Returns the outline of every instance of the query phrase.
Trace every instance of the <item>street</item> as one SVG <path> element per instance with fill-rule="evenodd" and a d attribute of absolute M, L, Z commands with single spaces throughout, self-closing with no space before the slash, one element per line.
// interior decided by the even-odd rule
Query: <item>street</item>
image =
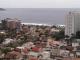
<path fill-rule="evenodd" d="M 80 58 L 63 58 L 63 60 L 80 60 Z"/>

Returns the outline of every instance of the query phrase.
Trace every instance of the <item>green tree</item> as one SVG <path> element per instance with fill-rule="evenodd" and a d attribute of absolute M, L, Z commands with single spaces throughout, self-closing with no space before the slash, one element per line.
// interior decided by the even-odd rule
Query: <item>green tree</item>
<path fill-rule="evenodd" d="M 67 43 L 68 44 L 70 40 L 68 35 L 65 35 L 65 40 Z"/>
<path fill-rule="evenodd" d="M 6 53 L 11 51 L 11 48 L 5 47 L 6 48 L 1 48 L 1 52 L 5 54 L 8 54 Z"/>
<path fill-rule="evenodd" d="M 62 31 L 56 33 L 51 36 L 54 38 L 56 38 L 56 40 L 59 40 L 64 38 L 65 37 L 64 32 L 64 30 L 60 30 Z"/>
<path fill-rule="evenodd" d="M 80 39 L 80 31 L 77 31 L 76 34 L 76 38 Z"/>
<path fill-rule="evenodd" d="M 75 34 L 71 34 L 70 41 L 70 43 L 74 42 L 76 38 L 76 35 Z"/>
<path fill-rule="evenodd" d="M 2 43 L 5 39 L 5 34 L 1 33 L 0 34 L 0 43 Z"/>

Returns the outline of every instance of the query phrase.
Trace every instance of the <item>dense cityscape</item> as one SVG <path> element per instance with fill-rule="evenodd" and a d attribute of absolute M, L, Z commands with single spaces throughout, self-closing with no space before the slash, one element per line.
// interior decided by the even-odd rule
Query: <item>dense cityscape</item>
<path fill-rule="evenodd" d="M 38 24 L 25 24 L 21 22 L 22 21 L 16 18 L 12 19 L 13 18 L 8 18 L 1 20 L 0 27 L 0 60 L 80 60 L 79 58 L 80 56 L 80 26 L 79 28 L 80 24 L 79 25 L 80 21 L 80 13 L 78 12 L 69 12 L 66 16 L 66 21 L 65 25 L 54 25 Z"/>

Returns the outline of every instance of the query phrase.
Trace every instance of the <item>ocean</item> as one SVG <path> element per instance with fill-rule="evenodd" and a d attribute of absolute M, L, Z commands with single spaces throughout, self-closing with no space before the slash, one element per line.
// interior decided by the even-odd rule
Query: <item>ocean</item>
<path fill-rule="evenodd" d="M 46 24 L 64 24 L 66 14 L 72 9 L 57 8 L 4 8 L 7 10 L 3 11 L 0 11 L 0 20 L 7 18 L 15 18 L 19 19 L 24 23 L 33 23 Z"/>

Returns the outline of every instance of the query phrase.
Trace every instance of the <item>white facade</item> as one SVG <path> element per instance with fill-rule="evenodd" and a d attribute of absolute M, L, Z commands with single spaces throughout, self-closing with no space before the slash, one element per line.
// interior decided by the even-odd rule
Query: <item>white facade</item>
<path fill-rule="evenodd" d="M 80 31 L 80 12 L 76 12 L 72 11 L 74 12 L 69 12 L 66 17 L 65 26 L 66 24 L 65 29 L 65 35 L 71 36 L 69 35 L 73 34 L 76 34 L 77 31 Z"/>

